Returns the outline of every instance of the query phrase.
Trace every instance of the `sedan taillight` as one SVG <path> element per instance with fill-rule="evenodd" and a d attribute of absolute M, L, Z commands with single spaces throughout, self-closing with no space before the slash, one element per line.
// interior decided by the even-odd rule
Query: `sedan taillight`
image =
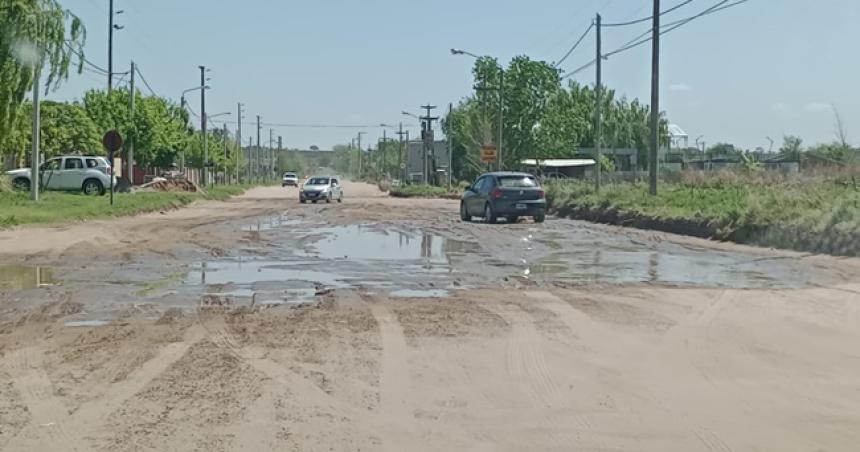
<path fill-rule="evenodd" d="M 500 199 L 503 195 L 503 193 L 501 189 L 497 188 L 491 192 L 491 197 L 494 199 Z"/>
<path fill-rule="evenodd" d="M 538 198 L 540 199 L 544 199 L 545 197 L 545 191 L 543 190 L 539 190 L 538 193 Z"/>

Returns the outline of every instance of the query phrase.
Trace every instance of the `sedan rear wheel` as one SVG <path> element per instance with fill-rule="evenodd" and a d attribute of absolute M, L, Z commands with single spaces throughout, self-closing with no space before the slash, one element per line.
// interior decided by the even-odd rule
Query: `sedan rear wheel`
<path fill-rule="evenodd" d="M 495 214 L 492 209 L 492 207 L 488 202 L 485 206 L 485 211 L 484 216 L 486 223 L 491 224 L 495 224 L 496 222 L 496 218 Z"/>
<path fill-rule="evenodd" d="M 472 219 L 471 215 L 468 214 L 468 210 L 465 204 L 465 202 L 461 202 L 460 207 L 460 217 L 462 221 L 467 222 L 471 221 Z"/>

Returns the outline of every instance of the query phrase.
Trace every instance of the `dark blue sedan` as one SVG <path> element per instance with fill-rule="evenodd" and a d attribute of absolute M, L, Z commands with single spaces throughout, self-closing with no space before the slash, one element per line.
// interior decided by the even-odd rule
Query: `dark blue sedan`
<path fill-rule="evenodd" d="M 532 217 L 534 221 L 540 223 L 545 220 L 546 212 L 546 204 L 545 193 L 534 176 L 526 173 L 512 172 L 494 172 L 481 175 L 472 186 L 467 189 L 461 197 L 460 213 L 462 221 L 471 221 L 473 216 L 483 217 L 487 223 L 495 223 L 498 218 L 506 218 L 509 223 L 516 223 L 520 217 Z"/>

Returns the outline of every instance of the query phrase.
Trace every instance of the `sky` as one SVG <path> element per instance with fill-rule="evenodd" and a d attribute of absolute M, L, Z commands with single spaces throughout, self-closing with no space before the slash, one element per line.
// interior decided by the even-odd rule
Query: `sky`
<path fill-rule="evenodd" d="M 233 112 L 212 121 L 226 120 L 231 131 L 235 129 L 237 102 L 245 103 L 245 121 L 252 122 L 260 115 L 265 125 L 261 133 L 264 143 L 271 132 L 290 148 L 327 147 L 348 142 L 360 131 L 373 143 L 383 135 L 381 124 L 403 124 L 415 136 L 418 122 L 400 112 L 420 113 L 419 106 L 428 103 L 439 106 L 439 113 L 472 92 L 471 57 L 450 55 L 449 49 L 455 47 L 507 61 L 519 54 L 554 63 L 567 51 L 599 12 L 606 24 L 650 16 L 652 0 L 438 0 L 434 2 L 383 0 L 250 0 L 238 1 L 184 0 L 115 0 L 115 9 L 124 11 L 115 21 L 125 27 L 114 35 L 114 72 L 123 72 L 133 59 L 155 93 L 178 101 L 182 91 L 200 84 L 199 64 L 211 68 L 206 110 L 211 114 Z M 664 36 L 661 42 L 661 109 L 694 140 L 701 136 L 706 143 L 727 142 L 745 148 L 770 148 L 769 137 L 779 146 L 785 134 L 800 135 L 808 145 L 835 139 L 833 106 L 839 110 L 852 144 L 860 144 L 860 91 L 857 86 L 860 3 L 856 0 L 750 0 L 744 4 L 696 20 Z M 603 69 L 604 84 L 620 95 L 650 103 L 650 43 L 606 59 Z M 95 64 L 107 68 L 108 0 L 61 0 L 62 4 L 83 19 L 87 27 L 86 57 Z M 106 78 L 86 71 L 75 75 L 47 99 L 78 100 L 87 89 L 106 87 Z M 619 47 L 648 29 L 648 23 L 603 29 L 604 52 Z M 568 71 L 591 61 L 596 53 L 593 32 L 560 67 Z M 685 18 L 714 5 L 718 0 L 695 0 L 664 17 L 664 22 Z M 594 72 L 590 68 L 572 78 L 581 83 L 594 84 Z M 193 110 L 200 113 L 199 92 L 187 95 Z M 257 134 L 253 125 L 243 125 L 244 138 Z M 358 127 L 289 127 L 284 124 Z M 662 0 L 664 10 L 682 1 Z"/>

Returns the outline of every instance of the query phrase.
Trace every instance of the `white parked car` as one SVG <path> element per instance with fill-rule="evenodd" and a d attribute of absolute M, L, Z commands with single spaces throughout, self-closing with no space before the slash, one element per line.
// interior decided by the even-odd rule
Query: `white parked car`
<path fill-rule="evenodd" d="M 110 186 L 111 182 L 111 167 L 106 158 L 97 156 L 64 156 L 50 159 L 40 166 L 40 184 L 45 190 L 68 191 L 81 191 L 87 195 L 103 195 Z M 31 171 L 28 167 L 6 172 L 14 187 L 20 190 L 29 190 L 31 186 Z M 113 177 L 114 187 L 117 179 Z"/>
<path fill-rule="evenodd" d="M 282 187 L 291 186 L 298 187 L 299 183 L 298 177 L 296 173 L 292 172 L 284 172 L 282 180 Z"/>

